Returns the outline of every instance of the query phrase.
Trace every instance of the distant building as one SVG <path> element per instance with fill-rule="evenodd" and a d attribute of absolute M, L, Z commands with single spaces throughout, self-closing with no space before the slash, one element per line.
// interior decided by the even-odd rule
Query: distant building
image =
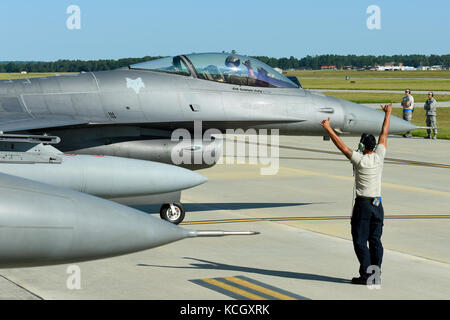
<path fill-rule="evenodd" d="M 26 75 L 27 73 L 27 71 L 22 71 L 20 72 L 22 75 Z"/>
<path fill-rule="evenodd" d="M 433 70 L 431 71 L 441 70 L 445 70 L 444 66 L 442 65 L 434 65 L 432 66 L 419 66 L 415 69 L 417 70 L 424 71 Z"/>
<path fill-rule="evenodd" d="M 370 70 L 383 71 L 410 71 L 415 70 L 417 69 L 411 66 L 404 66 L 403 63 L 399 63 L 396 67 L 395 63 L 391 62 L 388 63 L 384 63 L 386 64 L 383 66 L 379 65 L 375 65 L 375 67 L 370 69 Z"/>
<path fill-rule="evenodd" d="M 336 66 L 332 65 L 329 66 L 325 65 L 323 66 L 321 66 L 321 70 L 337 70 Z"/>

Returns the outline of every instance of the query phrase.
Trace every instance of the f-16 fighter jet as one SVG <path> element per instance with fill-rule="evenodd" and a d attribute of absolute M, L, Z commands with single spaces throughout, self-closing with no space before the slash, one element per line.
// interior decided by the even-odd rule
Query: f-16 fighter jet
<path fill-rule="evenodd" d="M 143 235 L 139 244 L 112 242 L 107 251 L 97 252 L 84 241 L 109 241 L 107 230 L 123 231 L 124 239 L 133 225 L 145 223 L 133 213 L 126 216 L 134 220 L 127 224 L 119 212 L 128 212 L 132 209 L 104 199 L 125 203 L 127 198 L 145 196 L 148 201 L 161 204 L 161 217 L 176 224 L 183 220 L 185 212 L 180 200 L 181 191 L 203 183 L 208 180 L 192 170 L 208 167 L 215 163 L 202 161 L 179 166 L 174 164 L 173 154 L 183 154 L 193 158 L 196 154 L 213 154 L 216 160 L 220 155 L 220 143 L 213 137 L 204 138 L 203 134 L 212 128 L 221 133 L 231 129 L 278 129 L 280 135 L 324 135 L 318 123 L 325 118 L 331 117 L 331 126 L 340 134 L 359 135 L 364 132 L 375 134 L 380 131 L 384 113 L 365 106 L 302 89 L 298 82 L 289 79 L 257 59 L 242 55 L 222 53 L 205 53 L 181 55 L 154 60 L 111 71 L 87 72 L 61 76 L 0 81 L 0 194 L 8 204 L 0 209 L 0 261 L 12 261 L 10 265 L 17 265 L 26 260 L 33 263 L 89 259 L 98 256 L 109 256 L 167 243 L 171 237 L 155 237 L 148 243 Z M 176 129 L 185 129 L 193 133 L 196 121 L 201 121 L 201 143 L 193 139 L 184 144 L 171 138 Z M 390 133 L 409 131 L 417 127 L 399 118 L 391 117 Z M 28 241 L 29 249 L 10 246 L 11 242 Z M 106 210 L 122 217 L 112 226 Z M 95 238 L 90 231 L 105 232 L 105 240 Z M 190 234 L 182 232 L 172 238 L 179 239 Z M 65 260 L 64 249 L 70 247 L 72 251 Z M 73 239 L 66 243 L 59 240 L 65 237 Z M 37 246 L 46 252 L 31 250 Z"/>

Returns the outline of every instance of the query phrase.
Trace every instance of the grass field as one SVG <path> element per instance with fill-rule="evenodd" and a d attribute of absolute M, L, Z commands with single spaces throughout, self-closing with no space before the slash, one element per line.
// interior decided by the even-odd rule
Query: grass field
<path fill-rule="evenodd" d="M 294 75 L 300 78 L 306 78 L 310 77 L 315 78 L 345 78 L 345 76 L 349 76 L 353 79 L 362 78 L 428 78 L 433 78 L 450 79 L 450 70 L 440 71 L 343 71 L 337 70 L 333 71 L 325 70 L 294 70 L 285 72 L 289 75 Z"/>
<path fill-rule="evenodd" d="M 370 71 L 310 71 L 295 70 L 297 71 L 289 71 L 285 72 L 286 75 L 297 76 L 302 84 L 303 87 L 309 89 L 343 89 L 364 90 L 398 90 L 402 91 L 406 88 L 410 88 L 413 91 L 450 91 L 450 71 L 386 71 L 382 72 Z M 345 79 L 346 76 L 350 76 L 350 80 Z"/>
<path fill-rule="evenodd" d="M 450 108 L 437 108 L 437 117 L 438 135 L 438 139 L 450 139 Z M 425 109 L 416 107 L 413 115 L 412 122 L 413 123 L 418 126 L 426 126 L 426 120 Z M 426 137 L 427 133 L 425 129 L 420 129 L 412 132 L 413 136 L 422 137 Z M 392 114 L 401 118 L 402 118 L 402 108 L 393 108 L 393 112 Z"/>
<path fill-rule="evenodd" d="M 348 81 L 344 78 L 299 78 L 303 87 L 309 89 L 340 89 L 363 90 L 397 90 L 402 91 L 406 88 L 410 88 L 412 92 L 417 91 L 450 91 L 450 80 L 432 79 L 395 79 L 375 78 L 377 79 L 367 78 L 356 79 Z"/>
<path fill-rule="evenodd" d="M 47 77 L 54 76 L 57 74 L 61 75 L 68 74 L 72 74 L 70 73 L 31 73 L 23 75 L 19 73 L 0 73 L 0 80 L 15 79 L 30 78 L 43 77 Z"/>
<path fill-rule="evenodd" d="M 330 91 L 328 92 L 323 92 L 324 94 L 338 98 L 354 102 L 363 104 L 368 103 L 400 103 L 405 94 L 387 93 L 380 93 L 376 92 L 372 93 L 368 92 L 342 92 Z M 426 94 L 416 94 L 412 93 L 416 104 L 419 103 L 424 103 L 428 99 Z M 443 101 L 450 101 L 450 95 L 440 94 L 436 94 L 435 98 L 438 102 Z"/>

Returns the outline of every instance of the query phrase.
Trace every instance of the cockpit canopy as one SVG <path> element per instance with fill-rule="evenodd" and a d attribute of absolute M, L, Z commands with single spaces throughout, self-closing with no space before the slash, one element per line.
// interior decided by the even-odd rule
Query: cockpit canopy
<path fill-rule="evenodd" d="M 143 69 L 161 72 L 170 73 L 186 76 L 193 76 L 205 80 L 232 84 L 259 87 L 284 88 L 299 88 L 298 85 L 266 64 L 256 59 L 246 56 L 223 53 L 205 53 L 199 54 L 180 55 L 173 57 L 168 57 L 131 65 L 129 69 Z"/>

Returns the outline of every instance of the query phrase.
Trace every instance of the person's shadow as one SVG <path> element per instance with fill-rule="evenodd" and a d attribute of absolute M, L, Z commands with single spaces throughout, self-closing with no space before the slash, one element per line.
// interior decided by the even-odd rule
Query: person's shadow
<path fill-rule="evenodd" d="M 288 271 L 284 271 L 265 269 L 232 265 L 220 263 L 215 262 L 196 258 L 184 257 L 184 259 L 189 259 L 204 263 L 191 263 L 190 266 L 166 266 L 156 265 L 142 264 L 138 264 L 138 266 L 147 267 L 160 267 L 164 268 L 185 269 L 197 269 L 220 270 L 225 270 L 241 272 L 251 273 L 288 278 L 297 279 L 319 281 L 331 282 L 338 283 L 351 283 L 351 281 L 346 279 L 339 278 L 307 273 L 300 273 Z"/>

